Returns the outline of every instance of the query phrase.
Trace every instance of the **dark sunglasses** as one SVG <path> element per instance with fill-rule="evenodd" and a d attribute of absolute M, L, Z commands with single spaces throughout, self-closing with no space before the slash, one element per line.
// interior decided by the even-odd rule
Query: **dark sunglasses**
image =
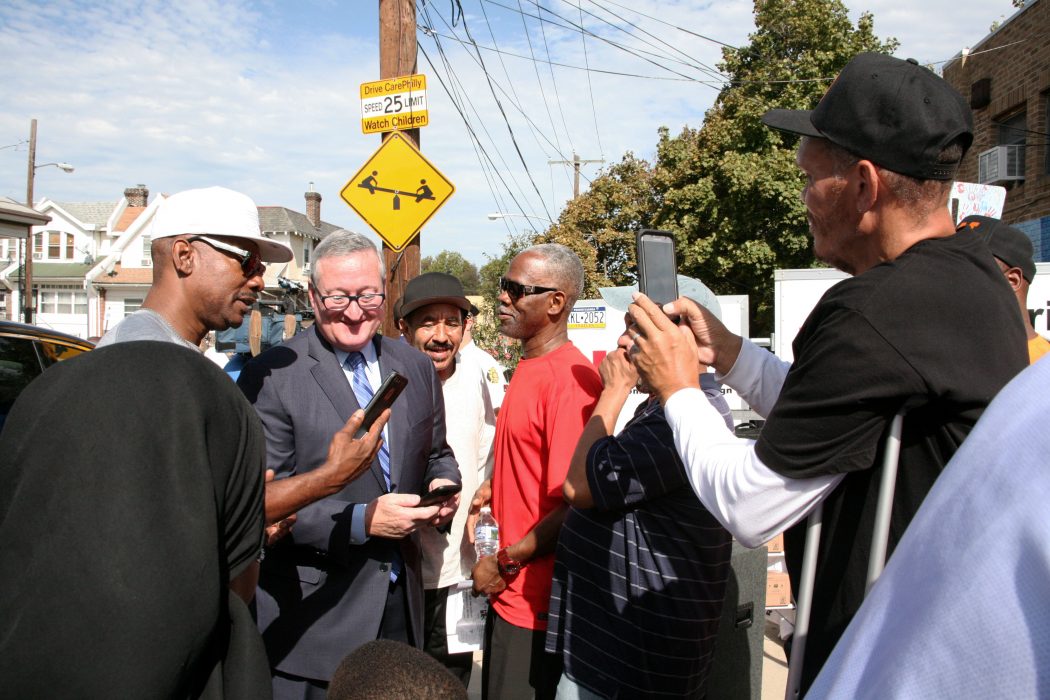
<path fill-rule="evenodd" d="M 517 300 L 524 296 L 560 291 L 556 289 L 532 285 L 525 285 L 515 281 L 507 279 L 506 277 L 499 277 L 499 289 L 506 292 L 512 300 Z"/>
<path fill-rule="evenodd" d="M 207 236 L 198 235 L 190 237 L 186 241 L 201 241 L 218 250 L 232 255 L 238 259 L 243 273 L 247 277 L 265 273 L 265 266 L 262 262 L 260 253 L 250 251 L 219 241 Z"/>

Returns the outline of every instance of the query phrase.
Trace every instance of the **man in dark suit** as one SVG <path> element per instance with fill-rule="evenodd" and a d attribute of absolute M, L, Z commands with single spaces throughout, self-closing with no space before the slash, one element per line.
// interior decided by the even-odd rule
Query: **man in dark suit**
<path fill-rule="evenodd" d="M 259 356 L 245 367 L 238 381 L 261 418 L 267 440 L 267 465 L 278 477 L 267 485 L 266 502 L 268 516 L 298 511 L 298 519 L 290 534 L 270 549 L 263 563 L 257 600 L 257 613 L 272 668 L 275 698 L 323 698 L 327 684 L 343 657 L 362 644 L 381 637 L 421 645 L 422 639 L 423 592 L 418 529 L 448 523 L 459 504 L 457 495 L 436 506 L 418 507 L 420 495 L 443 484 L 459 483 L 459 470 L 446 441 L 442 390 L 430 359 L 406 343 L 377 336 L 385 297 L 385 270 L 373 243 L 360 234 L 336 230 L 316 248 L 309 293 L 317 316 L 314 327 Z M 407 388 L 393 404 L 382 446 L 368 470 L 346 485 L 330 485 L 314 477 L 314 469 L 326 461 L 329 439 L 358 407 L 363 407 L 391 369 L 408 378 Z"/>

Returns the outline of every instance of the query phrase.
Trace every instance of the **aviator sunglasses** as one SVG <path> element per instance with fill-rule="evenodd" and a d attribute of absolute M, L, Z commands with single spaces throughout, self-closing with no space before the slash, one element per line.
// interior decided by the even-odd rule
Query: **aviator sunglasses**
<path fill-rule="evenodd" d="M 499 277 L 499 289 L 506 292 L 511 299 L 515 301 L 525 296 L 558 291 L 557 289 L 531 285 L 527 285 L 508 279 L 505 277 Z"/>

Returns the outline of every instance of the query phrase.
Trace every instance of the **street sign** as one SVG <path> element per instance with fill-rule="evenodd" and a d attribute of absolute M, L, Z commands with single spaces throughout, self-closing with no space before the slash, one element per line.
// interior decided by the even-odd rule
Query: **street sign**
<path fill-rule="evenodd" d="M 372 156 L 341 190 L 341 197 L 395 251 L 401 251 L 422 227 L 455 191 L 454 185 L 443 176 L 406 137 L 394 131 Z"/>
<path fill-rule="evenodd" d="M 362 124 L 362 133 L 367 134 L 410 129 L 427 126 L 429 122 L 426 98 L 426 75 L 416 74 L 361 84 L 360 89 Z"/>

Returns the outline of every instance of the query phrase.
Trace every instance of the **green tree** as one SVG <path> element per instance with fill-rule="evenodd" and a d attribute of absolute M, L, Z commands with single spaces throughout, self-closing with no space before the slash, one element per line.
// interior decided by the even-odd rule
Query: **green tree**
<path fill-rule="evenodd" d="M 478 268 L 459 253 L 445 250 L 434 256 L 426 256 L 420 261 L 421 272 L 443 272 L 457 277 L 462 282 L 466 295 L 475 295 L 480 293 L 480 280 Z"/>
<path fill-rule="evenodd" d="M 599 287 L 631 284 L 635 279 L 635 238 L 638 231 L 651 226 L 663 197 L 654 182 L 651 164 L 629 152 L 622 159 L 595 178 L 587 192 L 569 202 L 556 223 L 537 237 L 537 241 L 562 243 L 575 251 L 581 258 L 586 272 L 584 298 L 597 297 Z"/>
<path fill-rule="evenodd" d="M 676 233 L 681 272 L 699 278 L 718 293 L 751 295 L 753 334 L 767 334 L 772 327 L 774 268 L 814 266 L 804 206 L 799 197 L 804 181 L 794 162 L 797 138 L 768 128 L 759 119 L 770 108 L 813 109 L 832 79 L 853 56 L 864 51 L 891 52 L 898 46 L 896 40 L 881 41 L 875 36 L 872 14 L 864 13 L 854 28 L 840 0 L 755 0 L 755 31 L 745 47 L 723 49 L 723 61 L 718 68 L 728 79 L 700 129 L 686 128 L 674 138 L 661 128 L 653 177 L 655 189 L 663 193 L 655 223 Z"/>
<path fill-rule="evenodd" d="M 497 300 L 499 293 L 498 281 L 506 272 L 513 257 L 533 243 L 533 237 L 530 233 L 510 237 L 502 244 L 500 255 L 493 257 L 486 254 L 489 259 L 479 270 L 479 294 L 484 298 L 480 306 L 480 314 L 474 324 L 473 339 L 477 345 L 491 354 L 506 368 L 514 369 L 522 356 L 521 344 L 500 334 L 498 320 L 496 316 Z"/>

